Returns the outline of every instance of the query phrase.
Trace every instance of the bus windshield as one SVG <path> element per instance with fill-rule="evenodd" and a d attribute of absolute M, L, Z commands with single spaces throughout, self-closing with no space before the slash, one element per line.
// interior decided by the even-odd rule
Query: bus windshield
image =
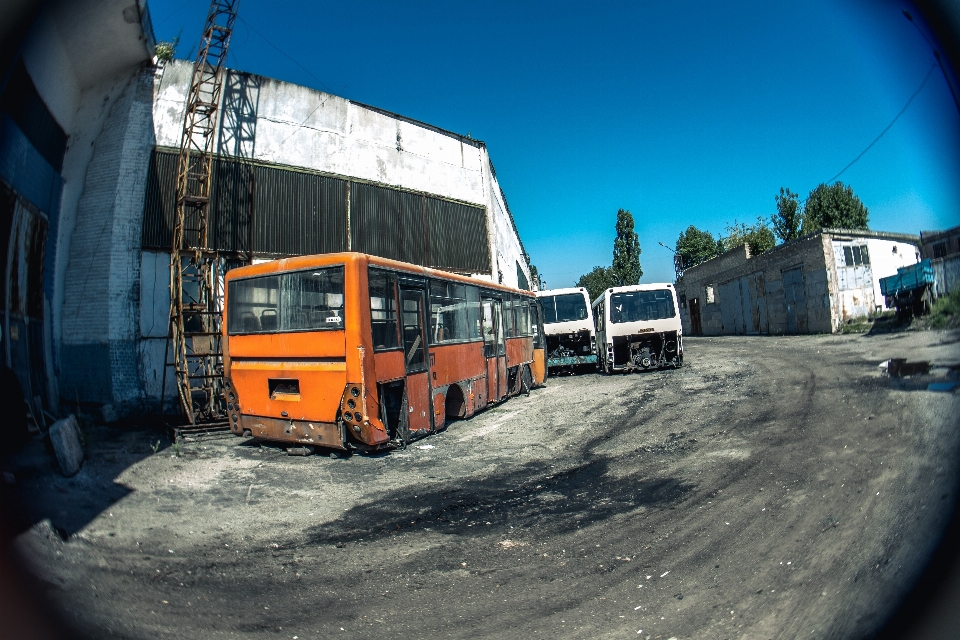
<path fill-rule="evenodd" d="M 669 290 L 648 290 L 616 293 L 610 296 L 610 323 L 620 323 L 658 320 L 672 318 L 676 315 L 673 298 Z"/>
<path fill-rule="evenodd" d="M 545 296 L 540 298 L 544 314 L 544 324 L 582 320 L 587 319 L 587 306 L 583 295 L 577 293 L 552 296 Z"/>
<path fill-rule="evenodd" d="M 241 334 L 304 331 L 339 330 L 344 328 L 344 267 L 338 266 L 229 281 L 227 324 L 228 334 Z"/>

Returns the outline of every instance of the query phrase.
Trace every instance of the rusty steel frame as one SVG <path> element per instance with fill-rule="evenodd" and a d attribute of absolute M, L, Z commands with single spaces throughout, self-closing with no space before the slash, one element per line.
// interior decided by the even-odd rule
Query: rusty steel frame
<path fill-rule="evenodd" d="M 226 420 L 223 392 L 223 369 L 221 340 L 223 261 L 216 249 L 211 246 L 209 234 L 211 170 L 226 56 L 235 21 L 239 0 L 212 0 L 196 61 L 187 102 L 178 164 L 176 210 L 170 268 L 171 284 L 170 336 L 174 349 L 174 363 L 180 404 L 190 424 Z"/>

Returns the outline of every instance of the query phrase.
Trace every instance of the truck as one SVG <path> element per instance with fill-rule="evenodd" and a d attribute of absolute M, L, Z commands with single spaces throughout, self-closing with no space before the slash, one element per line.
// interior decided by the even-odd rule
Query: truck
<path fill-rule="evenodd" d="M 898 268 L 897 274 L 879 279 L 881 294 L 884 295 L 887 307 L 895 307 L 899 318 L 907 318 L 911 316 L 919 317 L 930 312 L 935 295 L 935 277 L 930 258 L 911 265 Z"/>

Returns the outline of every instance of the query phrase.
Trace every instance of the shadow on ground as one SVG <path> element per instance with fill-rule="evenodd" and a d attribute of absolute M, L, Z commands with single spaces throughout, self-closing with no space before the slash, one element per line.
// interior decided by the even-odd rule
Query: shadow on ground
<path fill-rule="evenodd" d="M 147 457 L 170 446 L 169 438 L 147 427 L 129 426 L 118 428 L 93 425 L 85 430 L 85 461 L 80 471 L 72 477 L 64 477 L 60 471 L 55 456 L 45 446 L 39 434 L 33 436 L 20 451 L 7 455 L 2 462 L 3 476 L 0 480 L 0 525 L 3 535 L 12 538 L 41 521 L 49 520 L 54 530 L 64 539 L 80 530 L 106 509 L 131 492 L 129 488 L 114 481 L 125 470 Z"/>
<path fill-rule="evenodd" d="M 335 523 L 306 531 L 307 544 L 335 544 L 339 546 L 362 539 L 367 541 L 408 532 L 429 529 L 436 532 L 461 536 L 479 536 L 502 531 L 535 527 L 540 531 L 561 533 L 606 520 L 642 507 L 663 507 L 679 504 L 694 487 L 673 478 L 619 476 L 610 472 L 615 460 L 603 457 L 557 472 L 547 462 L 532 462 L 511 471 L 435 488 L 427 487 L 415 494 L 408 488 L 390 492 L 374 502 L 356 506 L 348 511 Z"/>

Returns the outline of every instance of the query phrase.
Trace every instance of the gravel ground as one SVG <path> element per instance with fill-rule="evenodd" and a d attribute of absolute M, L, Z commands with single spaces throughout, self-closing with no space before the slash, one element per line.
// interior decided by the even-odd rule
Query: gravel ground
<path fill-rule="evenodd" d="M 17 482 L 4 484 L 4 521 L 12 526 L 6 562 L 29 570 L 26 587 L 4 582 L 7 606 L 38 633 L 60 621 L 75 634 L 93 638 L 476 638 L 868 638 L 882 627 L 922 572 L 952 516 L 958 494 L 960 391 L 928 391 L 929 383 L 950 382 L 960 364 L 960 331 L 879 335 L 687 338 L 684 368 L 642 374 L 551 377 L 545 386 L 393 453 L 344 459 L 286 456 L 282 449 L 235 437 L 206 438 L 175 448 L 147 429 L 88 428 L 88 460 L 75 478 L 60 477 L 38 441 L 5 464 Z M 879 365 L 890 357 L 932 361 L 929 375 L 891 379 Z M 17 596 L 47 607 L 38 620 Z"/>

